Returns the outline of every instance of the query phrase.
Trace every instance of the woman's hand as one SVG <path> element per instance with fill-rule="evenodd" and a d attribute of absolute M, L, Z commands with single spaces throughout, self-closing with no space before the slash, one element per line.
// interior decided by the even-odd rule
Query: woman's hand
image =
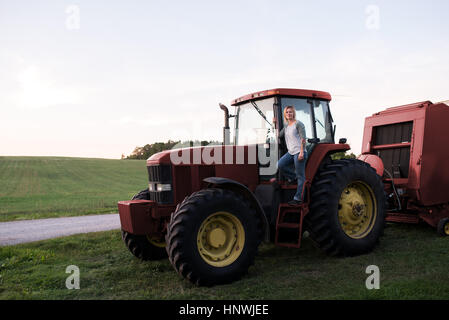
<path fill-rule="evenodd" d="M 304 153 L 302 152 L 300 152 L 298 156 L 298 160 L 300 161 L 304 159 Z"/>

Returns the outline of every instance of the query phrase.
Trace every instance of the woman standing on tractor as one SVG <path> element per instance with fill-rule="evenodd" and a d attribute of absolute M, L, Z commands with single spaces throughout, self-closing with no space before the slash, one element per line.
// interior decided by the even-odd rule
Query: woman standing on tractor
<path fill-rule="evenodd" d="M 298 205 L 302 203 L 303 197 L 302 191 L 305 180 L 305 165 L 307 157 L 307 152 L 305 148 L 306 140 L 305 127 L 303 123 L 296 119 L 296 112 L 294 106 L 287 106 L 283 113 L 286 124 L 279 134 L 279 138 L 285 138 L 288 152 L 281 157 L 278 162 L 278 167 L 289 182 L 297 180 L 297 190 L 293 199 L 287 203 L 290 205 Z M 293 171 L 293 163 L 295 169 Z"/>

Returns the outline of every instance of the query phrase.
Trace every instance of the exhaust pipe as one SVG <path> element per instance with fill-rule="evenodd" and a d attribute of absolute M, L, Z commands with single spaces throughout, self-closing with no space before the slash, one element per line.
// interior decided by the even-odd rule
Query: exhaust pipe
<path fill-rule="evenodd" d="M 219 106 L 224 112 L 224 118 L 223 137 L 223 144 L 225 145 L 229 145 L 230 143 L 230 132 L 229 121 L 230 115 L 229 117 L 229 112 L 228 108 L 224 105 L 220 103 L 219 102 Z"/>

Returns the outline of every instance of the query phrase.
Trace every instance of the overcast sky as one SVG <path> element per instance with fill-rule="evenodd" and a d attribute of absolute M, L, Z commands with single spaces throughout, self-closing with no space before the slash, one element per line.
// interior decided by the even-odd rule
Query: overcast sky
<path fill-rule="evenodd" d="M 130 154 L 135 147 L 159 141 L 196 139 L 215 140 L 222 138 L 223 113 L 218 106 L 219 101 L 228 105 L 232 99 L 251 92 L 279 87 L 313 89 L 327 91 L 333 96 L 331 107 L 337 126 L 336 138 L 346 137 L 356 155 L 360 153 L 364 118 L 387 107 L 427 100 L 435 102 L 449 99 L 449 1 L 362 1 L 210 1 L 12 1 L 0 0 L 0 155 L 68 156 L 114 158 Z"/>

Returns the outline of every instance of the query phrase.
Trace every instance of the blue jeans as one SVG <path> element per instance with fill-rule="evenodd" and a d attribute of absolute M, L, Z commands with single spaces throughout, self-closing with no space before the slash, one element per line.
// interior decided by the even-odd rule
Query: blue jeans
<path fill-rule="evenodd" d="M 304 151 L 304 160 L 298 160 L 299 153 L 292 155 L 288 153 L 288 152 L 281 157 L 278 162 L 278 167 L 283 175 L 288 179 L 293 180 L 297 179 L 297 191 L 294 197 L 294 200 L 302 200 L 302 190 L 305 180 L 305 165 L 307 157 L 307 153 L 308 152 Z M 295 169 L 293 171 L 293 163 Z"/>

